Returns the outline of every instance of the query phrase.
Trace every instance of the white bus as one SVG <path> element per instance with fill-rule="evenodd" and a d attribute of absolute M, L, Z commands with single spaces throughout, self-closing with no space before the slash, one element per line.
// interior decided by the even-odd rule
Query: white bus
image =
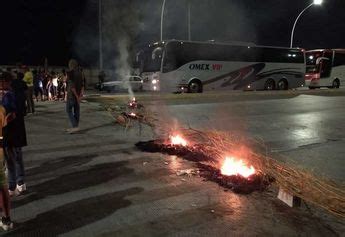
<path fill-rule="evenodd" d="M 306 85 L 311 89 L 323 87 L 335 88 L 339 88 L 341 85 L 345 85 L 345 49 L 319 49 L 317 50 L 311 50 L 306 52 L 306 56 L 307 72 L 305 77 L 306 81 Z"/>
<path fill-rule="evenodd" d="M 296 88 L 304 85 L 305 65 L 305 57 L 304 50 L 295 48 L 294 49 L 263 46 L 219 43 L 213 42 L 197 42 L 173 40 L 163 42 L 159 42 L 152 44 L 140 51 L 137 55 L 137 59 L 140 66 L 141 74 L 144 80 L 144 89 L 149 89 L 173 92 L 202 92 L 208 90 L 220 90 L 224 89 L 243 90 L 286 90 L 292 88 Z"/>

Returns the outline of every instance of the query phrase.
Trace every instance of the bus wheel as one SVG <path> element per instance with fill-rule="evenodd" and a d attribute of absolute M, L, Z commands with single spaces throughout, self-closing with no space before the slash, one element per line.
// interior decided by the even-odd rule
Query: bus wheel
<path fill-rule="evenodd" d="M 337 79 L 335 79 L 332 84 L 332 88 L 339 88 L 340 86 L 340 81 Z"/>
<path fill-rule="evenodd" d="M 198 80 L 193 80 L 189 83 L 188 88 L 188 92 L 191 93 L 202 93 L 202 85 L 200 81 Z"/>
<path fill-rule="evenodd" d="M 265 90 L 274 90 L 275 88 L 275 83 L 273 79 L 269 79 L 265 82 L 264 89 Z"/>
<path fill-rule="evenodd" d="M 281 79 L 278 83 L 278 89 L 281 90 L 288 90 L 288 83 L 286 79 Z"/>

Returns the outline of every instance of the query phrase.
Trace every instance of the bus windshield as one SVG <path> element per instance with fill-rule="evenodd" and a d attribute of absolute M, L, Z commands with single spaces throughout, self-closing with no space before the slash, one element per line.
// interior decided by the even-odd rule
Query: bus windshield
<path fill-rule="evenodd" d="M 162 46 L 150 47 L 150 46 L 142 50 L 138 53 L 138 57 L 137 60 L 139 64 L 141 73 L 142 72 L 156 72 L 160 71 L 161 66 L 161 62 L 163 54 L 163 50 Z"/>
<path fill-rule="evenodd" d="M 317 64 L 317 59 L 320 57 L 322 57 L 322 52 L 307 52 L 306 55 L 306 73 L 317 73 L 319 70 L 319 66 Z"/>

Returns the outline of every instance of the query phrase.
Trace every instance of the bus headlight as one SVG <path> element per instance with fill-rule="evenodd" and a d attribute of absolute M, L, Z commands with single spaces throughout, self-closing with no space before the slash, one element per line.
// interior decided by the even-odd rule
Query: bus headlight
<path fill-rule="evenodd" d="M 158 81 L 155 79 L 153 79 L 152 82 L 152 84 L 155 84 L 153 85 L 157 84 Z"/>

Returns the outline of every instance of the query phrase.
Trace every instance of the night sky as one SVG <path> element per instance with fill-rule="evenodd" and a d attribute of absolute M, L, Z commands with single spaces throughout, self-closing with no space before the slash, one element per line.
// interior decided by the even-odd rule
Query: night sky
<path fill-rule="evenodd" d="M 98 0 L 13 0 L 2 2 L 2 10 L 0 15 L 1 33 L 1 51 L 0 64 L 14 64 L 19 62 L 32 65 L 42 64 L 46 56 L 50 65 L 66 65 L 70 57 L 78 58 L 86 66 L 98 67 Z M 240 41 L 253 42 L 260 45 L 289 46 L 290 36 L 292 25 L 299 12 L 309 4 L 311 0 L 192 0 L 192 40 Z M 135 49 L 146 43 L 159 40 L 160 34 L 160 13 L 162 0 L 103 0 L 104 44 L 104 59 L 106 67 L 112 67 L 116 53 L 116 39 L 129 31 L 131 47 Z M 317 48 L 345 48 L 345 0 L 325 0 L 322 6 L 313 6 L 303 14 L 296 28 L 294 45 L 308 49 Z M 166 11 L 164 29 L 164 38 L 187 39 L 187 0 L 166 0 Z"/>

